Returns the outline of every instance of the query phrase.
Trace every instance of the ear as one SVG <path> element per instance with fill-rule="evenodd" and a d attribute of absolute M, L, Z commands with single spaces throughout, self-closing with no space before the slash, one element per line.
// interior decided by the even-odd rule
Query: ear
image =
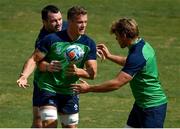
<path fill-rule="evenodd" d="M 46 26 L 47 22 L 46 20 L 42 20 L 43 25 Z"/>

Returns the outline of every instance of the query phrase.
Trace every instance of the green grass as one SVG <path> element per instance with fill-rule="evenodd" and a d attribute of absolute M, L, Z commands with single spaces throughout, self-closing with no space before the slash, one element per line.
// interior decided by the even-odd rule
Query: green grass
<path fill-rule="evenodd" d="M 73 5 L 83 5 L 88 9 L 89 15 L 89 22 L 87 32 L 96 42 L 105 42 L 112 52 L 116 54 L 126 54 L 127 50 L 120 49 L 113 36 L 109 35 L 109 28 L 113 20 L 114 21 L 121 17 L 128 17 L 135 18 L 139 24 L 141 36 L 151 43 L 156 51 L 157 55 L 160 78 L 169 101 L 168 106 L 167 115 L 165 123 L 165 128 L 175 128 L 180 127 L 180 105 L 179 96 L 180 86 L 179 88 L 180 80 L 180 28 L 179 30 L 180 22 L 180 1 L 178 0 L 75 0 L 43 0 L 39 1 L 35 0 L 30 0 L 26 1 L 22 0 L 1 0 L 0 3 L 0 33 L 1 37 L 0 46 L 0 119 L 0 128 L 27 128 L 31 126 L 32 117 L 31 108 L 32 87 L 24 90 L 17 87 L 16 80 L 25 60 L 32 52 L 34 48 L 34 42 L 41 27 L 41 23 L 40 12 L 43 7 L 48 4 L 55 4 L 60 7 L 63 13 L 64 19 L 66 19 L 66 10 Z M 130 110 L 134 100 L 128 84 L 119 90 L 113 92 L 102 94 L 84 94 L 80 96 L 80 119 L 79 128 L 122 128 L 125 124 Z M 100 62 L 98 59 L 98 77 L 93 81 L 87 81 L 91 83 L 98 83 L 113 78 L 121 68 L 109 61 Z M 32 80 L 33 76 L 31 76 L 29 80 L 32 86 Z"/>

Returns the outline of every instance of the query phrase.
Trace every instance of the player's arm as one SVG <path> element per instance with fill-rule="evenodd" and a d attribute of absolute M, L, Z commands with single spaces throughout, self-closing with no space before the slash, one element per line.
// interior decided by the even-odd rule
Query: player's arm
<path fill-rule="evenodd" d="M 120 64 L 118 65 L 124 66 L 126 62 L 126 57 L 114 55 L 111 54 L 108 58 L 110 60 L 115 63 Z"/>
<path fill-rule="evenodd" d="M 28 84 L 28 80 L 27 80 L 30 75 L 31 75 L 34 70 L 36 66 L 36 62 L 34 61 L 33 54 L 27 59 L 29 60 L 26 60 L 23 66 L 22 72 L 21 72 L 19 77 L 17 81 L 18 86 L 21 87 L 25 88 L 31 85 Z"/>
<path fill-rule="evenodd" d="M 39 62 L 38 65 L 39 70 L 43 72 L 47 71 L 52 72 L 59 72 L 61 70 L 61 66 L 60 61 L 54 60 L 52 60 L 49 64 L 49 62 L 42 60 L 44 61 Z"/>
<path fill-rule="evenodd" d="M 121 87 L 127 83 L 132 80 L 132 76 L 122 71 L 116 76 L 117 77 L 113 79 L 100 84 L 90 85 L 86 82 L 82 80 L 81 79 L 81 83 L 79 84 L 72 84 L 72 89 L 73 87 L 74 91 L 81 93 L 94 92 L 107 92 L 119 89 Z"/>
<path fill-rule="evenodd" d="M 124 66 L 126 62 L 126 57 L 114 55 L 110 53 L 110 51 L 108 49 L 105 44 L 98 44 L 97 47 L 97 51 L 100 56 L 101 54 L 101 57 L 104 57 L 112 61 L 113 62 L 118 64 Z"/>
<path fill-rule="evenodd" d="M 37 64 L 43 60 L 46 54 L 42 52 L 38 49 L 36 49 L 33 55 L 34 59 Z"/>
<path fill-rule="evenodd" d="M 67 72 L 68 75 L 75 75 L 82 78 L 90 79 L 94 79 L 96 77 L 97 71 L 97 61 L 95 60 L 90 60 L 86 61 L 85 65 L 85 69 L 77 68 L 75 64 L 71 64 L 68 69 Z"/>
<path fill-rule="evenodd" d="M 31 57 L 26 61 L 23 67 L 23 69 L 18 80 L 17 81 L 18 86 L 24 88 L 28 87 L 29 85 L 27 80 L 30 75 L 34 70 L 36 66 L 36 63 L 43 59 L 44 58 L 44 54 L 41 52 L 37 50 L 35 50 Z"/>
<path fill-rule="evenodd" d="M 97 61 L 95 60 L 89 60 L 87 61 L 86 61 L 85 65 L 85 69 L 78 69 L 77 71 L 77 75 L 82 78 L 93 79 L 96 77 L 97 73 Z"/>

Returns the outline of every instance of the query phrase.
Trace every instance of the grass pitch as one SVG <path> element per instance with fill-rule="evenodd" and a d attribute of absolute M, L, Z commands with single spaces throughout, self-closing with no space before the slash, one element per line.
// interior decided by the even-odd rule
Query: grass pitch
<path fill-rule="evenodd" d="M 105 42 L 112 52 L 116 54 L 127 54 L 127 50 L 120 49 L 113 36 L 109 35 L 109 28 L 113 20 L 117 20 L 121 17 L 128 17 L 135 18 L 139 24 L 140 30 L 140 35 L 152 45 L 156 51 L 160 77 L 162 83 L 169 100 L 166 120 L 164 126 L 167 128 L 175 128 L 180 127 L 180 107 L 179 96 L 180 86 L 179 88 L 180 80 L 180 28 L 179 30 L 180 23 L 180 7 L 180 0 L 98 0 L 52 0 L 43 0 L 39 1 L 35 0 L 30 0 L 26 1 L 22 0 L 0 0 L 0 34 L 1 38 L 0 43 L 0 121 L 0 128 L 28 128 L 31 126 L 32 118 L 31 107 L 32 87 L 26 89 L 21 89 L 17 87 L 16 80 L 25 60 L 32 52 L 34 48 L 34 43 L 41 26 L 40 10 L 47 4 L 54 4 L 61 8 L 65 20 L 66 18 L 66 11 L 73 5 L 83 5 L 88 9 L 89 17 L 87 32 L 96 42 Z M 134 100 L 130 91 L 129 84 L 116 91 L 103 94 L 85 94 L 80 96 L 80 119 L 79 128 L 122 128 L 125 124 L 130 110 Z M 102 62 L 98 59 L 98 77 L 93 81 L 88 81 L 91 83 L 98 83 L 113 78 L 121 68 L 115 64 L 108 61 Z M 32 81 L 33 75 L 28 79 L 32 86 Z"/>

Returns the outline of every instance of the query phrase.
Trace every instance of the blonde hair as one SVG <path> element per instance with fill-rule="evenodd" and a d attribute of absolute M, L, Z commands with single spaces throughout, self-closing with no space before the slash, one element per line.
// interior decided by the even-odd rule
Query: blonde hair
<path fill-rule="evenodd" d="M 130 38 L 132 39 L 138 36 L 139 36 L 139 32 L 138 25 L 134 19 L 125 18 L 121 18 L 123 19 L 119 19 L 118 21 L 113 22 L 111 28 L 110 33 L 113 34 L 117 33 L 121 35 L 124 34 L 128 37 L 126 38 Z"/>

